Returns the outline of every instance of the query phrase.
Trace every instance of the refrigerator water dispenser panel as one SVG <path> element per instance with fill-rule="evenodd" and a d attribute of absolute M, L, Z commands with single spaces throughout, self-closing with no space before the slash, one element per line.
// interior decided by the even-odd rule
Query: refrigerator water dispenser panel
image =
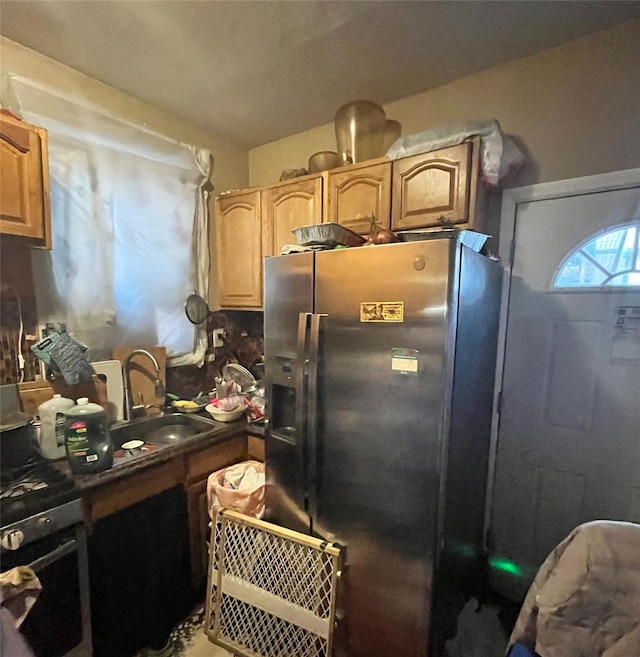
<path fill-rule="evenodd" d="M 418 375 L 419 364 L 418 359 L 419 351 L 414 349 L 398 348 L 393 348 L 391 351 L 391 368 L 393 372 L 405 375 Z"/>
<path fill-rule="evenodd" d="M 275 435 L 291 440 L 295 440 L 295 421 L 296 399 L 296 392 L 294 388 L 277 384 L 273 384 L 271 388 L 271 398 L 272 402 L 271 419 L 271 432 Z"/>

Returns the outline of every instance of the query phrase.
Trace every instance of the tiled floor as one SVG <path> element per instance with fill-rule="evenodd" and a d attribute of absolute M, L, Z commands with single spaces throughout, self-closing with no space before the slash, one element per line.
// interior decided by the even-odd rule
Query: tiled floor
<path fill-rule="evenodd" d="M 165 646 L 161 650 L 144 649 L 138 652 L 134 657 L 234 657 L 231 653 L 211 643 L 204 631 L 204 612 L 202 607 L 197 607 L 189 617 L 175 626 Z"/>
<path fill-rule="evenodd" d="M 211 643 L 201 627 L 196 633 L 192 642 L 185 650 L 181 657 L 233 657 L 232 654 L 221 648 Z"/>

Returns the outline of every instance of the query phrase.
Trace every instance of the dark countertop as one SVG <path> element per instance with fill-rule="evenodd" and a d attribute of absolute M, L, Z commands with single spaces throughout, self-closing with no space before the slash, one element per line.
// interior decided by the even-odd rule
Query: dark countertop
<path fill-rule="evenodd" d="M 69 464 L 65 459 L 55 463 L 56 467 L 67 476 L 74 480 L 77 486 L 83 491 L 109 484 L 149 468 L 166 463 L 176 458 L 223 442 L 236 436 L 248 433 L 254 435 L 264 437 L 264 427 L 249 423 L 244 418 L 235 422 L 227 423 L 212 421 L 212 428 L 203 433 L 183 438 L 174 444 L 155 448 L 151 451 L 143 452 L 138 455 L 123 459 L 116 459 L 113 466 L 109 469 L 98 473 L 81 475 L 72 473 Z"/>
<path fill-rule="evenodd" d="M 265 437 L 265 428 L 264 424 L 247 423 L 246 432 L 252 435 L 257 436 L 263 438 Z"/>

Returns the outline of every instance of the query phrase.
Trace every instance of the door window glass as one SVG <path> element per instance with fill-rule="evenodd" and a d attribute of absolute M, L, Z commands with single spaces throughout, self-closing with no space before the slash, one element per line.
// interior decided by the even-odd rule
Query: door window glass
<path fill-rule="evenodd" d="M 553 289 L 564 289 L 601 288 L 607 286 L 640 286 L 640 222 L 634 222 L 602 231 L 586 240 L 566 256 L 556 272 L 553 285 Z"/>

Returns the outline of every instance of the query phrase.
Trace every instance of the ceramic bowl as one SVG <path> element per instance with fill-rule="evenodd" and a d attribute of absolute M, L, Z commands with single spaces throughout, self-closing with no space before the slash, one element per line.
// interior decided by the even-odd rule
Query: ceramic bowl
<path fill-rule="evenodd" d="M 214 400 L 213 402 L 207 405 L 205 409 L 215 420 L 223 422 L 231 422 L 240 418 L 247 410 L 246 405 L 230 411 L 226 411 L 219 409 L 215 403 L 218 400 Z"/>

